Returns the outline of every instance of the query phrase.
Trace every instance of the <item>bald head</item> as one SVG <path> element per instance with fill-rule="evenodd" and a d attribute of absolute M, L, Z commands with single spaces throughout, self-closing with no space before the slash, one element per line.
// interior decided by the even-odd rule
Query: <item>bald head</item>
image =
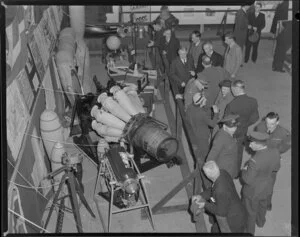
<path fill-rule="evenodd" d="M 203 167 L 203 170 L 205 174 L 210 180 L 214 182 L 219 176 L 220 174 L 220 170 L 218 166 L 215 161 L 209 161 L 205 163 Z"/>

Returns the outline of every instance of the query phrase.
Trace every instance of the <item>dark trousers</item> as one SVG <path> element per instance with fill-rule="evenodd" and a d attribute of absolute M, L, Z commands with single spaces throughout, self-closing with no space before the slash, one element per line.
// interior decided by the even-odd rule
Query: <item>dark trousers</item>
<path fill-rule="evenodd" d="M 272 68 L 276 70 L 283 70 L 283 67 L 286 56 L 286 53 L 289 48 L 291 45 L 285 42 L 285 40 L 284 35 L 280 34 L 277 38 L 275 51 L 273 59 Z"/>
<path fill-rule="evenodd" d="M 250 55 L 251 47 L 252 49 L 252 53 L 251 60 L 254 62 L 256 62 L 258 53 L 258 47 L 260 39 L 259 37 L 259 40 L 257 42 L 253 43 L 251 42 L 247 39 L 246 43 L 245 54 L 245 63 L 247 63 L 249 59 Z"/>
<path fill-rule="evenodd" d="M 246 209 L 247 214 L 247 218 L 246 233 L 250 233 L 254 235 L 255 231 L 255 224 L 259 227 L 263 227 L 266 221 L 267 203 L 267 199 L 265 198 L 254 198 L 242 197 L 242 202 Z"/>
<path fill-rule="evenodd" d="M 272 203 L 272 199 L 274 187 L 276 181 L 277 173 L 278 172 L 273 172 L 272 175 L 272 189 L 271 193 L 267 196 L 267 206 L 270 207 L 271 207 Z"/>
<path fill-rule="evenodd" d="M 238 170 L 240 170 L 242 162 L 243 157 L 243 153 L 245 141 L 245 136 L 241 136 L 243 137 L 238 137 L 236 138 L 237 142 L 237 154 Z"/>

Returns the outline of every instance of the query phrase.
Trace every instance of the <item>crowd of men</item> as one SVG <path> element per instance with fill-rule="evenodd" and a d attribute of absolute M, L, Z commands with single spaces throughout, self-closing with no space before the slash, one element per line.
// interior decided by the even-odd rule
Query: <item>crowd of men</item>
<path fill-rule="evenodd" d="M 225 34 L 224 41 L 227 46 L 224 56 L 215 51 L 211 41 L 201 42 L 201 34 L 198 30 L 191 33 L 191 45 L 189 49 L 182 47 L 174 32 L 179 22 L 169 11 L 168 7 L 162 6 L 162 13 L 154 22 L 153 27 L 156 32 L 155 41 L 150 41 L 149 46 L 155 46 L 161 58 L 161 68 L 175 84 L 178 90 L 177 99 L 183 99 L 187 117 L 194 130 L 202 157 L 197 159 L 205 159 L 205 164 L 200 171 L 203 182 L 204 191 L 193 196 L 191 208 L 195 219 L 204 210 L 210 215 L 209 219 L 212 225 L 212 232 L 221 232 L 223 227 L 227 225 L 229 232 L 255 234 L 255 225 L 263 227 L 266 221 L 266 212 L 272 209 L 272 195 L 277 173 L 280 168 L 281 154 L 291 148 L 291 136 L 289 131 L 279 125 L 279 115 L 275 112 L 270 112 L 259 122 L 258 101 L 247 94 L 245 82 L 238 79 L 240 67 L 250 59 L 250 51 L 252 47 L 251 60 L 255 63 L 258 56 L 258 46 L 262 29 L 265 27 L 265 15 L 260 12 L 262 5 L 258 2 L 253 7 L 245 5 L 237 12 L 234 31 Z M 233 179 L 239 179 L 242 185 L 241 198 L 237 193 Z M 252 157 L 242 166 L 243 153 L 245 149 Z M 249 40 L 249 35 L 255 32 L 259 36 L 254 40 Z M 253 125 L 254 129 L 247 129 Z"/>

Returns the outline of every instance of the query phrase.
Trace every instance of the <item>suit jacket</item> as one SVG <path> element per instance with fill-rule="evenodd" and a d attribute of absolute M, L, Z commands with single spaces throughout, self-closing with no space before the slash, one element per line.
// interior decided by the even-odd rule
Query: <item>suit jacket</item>
<path fill-rule="evenodd" d="M 242 182 L 244 182 L 242 189 L 242 195 L 251 199 L 264 199 L 272 193 L 273 188 L 274 184 L 273 179 L 273 174 L 277 172 L 280 168 L 280 155 L 277 149 L 265 148 L 265 149 L 257 151 L 253 157 L 248 161 L 247 169 L 243 169 L 241 173 Z"/>
<path fill-rule="evenodd" d="M 169 64 L 177 57 L 177 52 L 180 47 L 180 43 L 178 39 L 176 38 L 174 34 L 173 33 L 171 37 L 169 42 L 168 44 L 164 36 L 163 39 L 162 37 L 160 49 L 162 53 L 162 51 L 166 51 L 167 52 L 166 56 L 168 60 Z"/>
<path fill-rule="evenodd" d="M 232 113 L 234 114 L 238 114 L 239 116 L 239 122 L 240 122 L 234 135 L 237 138 L 244 137 L 247 133 L 249 125 L 250 126 L 259 120 L 259 116 L 257 100 L 254 98 L 247 96 L 249 95 L 243 94 L 245 95 L 240 95 L 236 97 L 226 106 L 224 116 L 225 116 Z"/>
<path fill-rule="evenodd" d="M 285 152 L 290 149 L 291 145 L 291 135 L 289 131 L 282 127 L 283 126 L 278 125 L 273 132 L 269 134 L 269 137 L 267 141 L 267 146 L 270 148 L 277 148 L 280 153 L 281 154 Z M 262 132 L 263 133 L 267 133 L 267 128 L 266 123 L 265 121 L 261 121 L 254 129 L 254 131 Z"/>
<path fill-rule="evenodd" d="M 212 64 L 212 66 L 216 66 L 215 67 L 219 66 L 223 67 L 223 60 L 224 62 L 223 56 L 218 53 L 214 51 L 213 52 L 210 58 L 211 58 Z M 196 69 L 196 73 L 199 73 L 203 71 L 204 70 L 204 66 L 202 64 L 202 58 L 205 54 L 206 56 L 205 52 L 199 55 L 198 61 Z"/>
<path fill-rule="evenodd" d="M 237 143 L 236 139 L 232 137 L 229 133 L 225 132 L 223 128 L 221 128 L 217 133 L 215 136 L 213 140 L 211 149 L 207 157 L 206 161 L 213 160 L 217 163 L 220 169 L 224 169 L 225 170 L 229 173 L 232 178 L 234 178 L 238 175 L 240 168 L 239 166 L 238 168 L 237 149 Z"/>
<path fill-rule="evenodd" d="M 227 104 L 229 104 L 234 98 L 231 92 L 231 90 L 224 98 L 221 92 L 221 90 L 220 90 L 217 98 L 215 102 L 215 104 L 219 109 L 219 119 L 220 121 L 223 117 Z"/>
<path fill-rule="evenodd" d="M 224 68 L 217 66 L 219 67 L 209 67 L 202 71 L 201 73 L 197 74 L 197 78 L 200 79 L 206 80 L 208 82 L 207 89 L 204 90 L 206 98 L 207 98 L 207 104 L 206 104 L 208 107 L 213 105 L 215 102 L 217 98 L 220 89 L 219 87 L 219 83 L 224 80 L 229 78 L 229 74 Z"/>
<path fill-rule="evenodd" d="M 235 21 L 234 31 L 233 33 L 236 39 L 236 42 L 242 49 L 244 45 L 245 45 L 247 37 L 248 27 L 248 17 L 246 12 L 241 8 L 237 11 Z"/>
<path fill-rule="evenodd" d="M 256 18 L 255 13 L 256 12 L 251 12 L 250 14 L 249 12 L 248 19 L 249 25 L 251 25 L 253 27 L 257 27 L 257 32 L 260 36 L 262 30 L 265 26 L 265 14 L 264 14 L 260 12 Z"/>
<path fill-rule="evenodd" d="M 207 154 L 209 149 L 210 128 L 214 128 L 217 122 L 218 114 L 214 114 L 213 118 L 211 118 L 211 112 L 210 108 L 206 107 L 201 108 L 196 105 L 192 104 L 188 106 L 187 111 L 187 115 L 188 119 L 192 126 L 194 130 L 195 135 L 197 139 L 197 143 L 199 146 L 200 151 L 204 158 Z"/>
<path fill-rule="evenodd" d="M 170 76 L 171 80 L 174 80 L 179 87 L 183 81 L 184 82 L 187 84 L 187 83 L 192 77 L 190 73 L 190 71 L 194 71 L 195 69 L 192 61 L 188 56 L 185 66 L 178 55 L 172 62 L 170 68 Z"/>
<path fill-rule="evenodd" d="M 195 83 L 195 79 L 196 80 L 198 79 L 191 78 L 186 85 L 184 91 L 184 99 L 185 111 L 188 107 L 188 106 L 192 104 L 193 102 L 193 95 L 198 92 L 200 92 L 200 90 L 196 87 Z"/>
<path fill-rule="evenodd" d="M 234 74 L 237 75 L 239 69 L 243 61 L 243 55 L 241 47 L 237 44 L 235 43 L 230 49 L 229 45 L 225 51 L 224 62 L 224 67 L 230 74 L 230 75 Z"/>
<path fill-rule="evenodd" d="M 282 3 L 278 4 L 276 9 L 275 12 L 271 27 L 270 32 L 274 34 L 276 33 L 277 26 L 277 22 L 280 20 L 286 20 L 288 19 L 288 15 L 289 1 L 283 1 Z"/>
<path fill-rule="evenodd" d="M 209 212 L 215 215 L 226 217 L 228 224 L 230 228 L 233 233 L 243 233 L 246 225 L 246 216 L 247 218 L 246 210 L 241 201 L 236 190 L 232 179 L 228 172 L 220 168 L 220 175 L 214 183 L 212 187 L 204 191 L 201 195 L 206 200 L 204 208 Z"/>
<path fill-rule="evenodd" d="M 200 54 L 202 53 L 202 45 L 200 41 L 199 44 L 197 46 L 193 43 L 191 43 L 188 53 L 188 57 L 191 57 L 193 60 L 195 68 L 197 67 Z"/>

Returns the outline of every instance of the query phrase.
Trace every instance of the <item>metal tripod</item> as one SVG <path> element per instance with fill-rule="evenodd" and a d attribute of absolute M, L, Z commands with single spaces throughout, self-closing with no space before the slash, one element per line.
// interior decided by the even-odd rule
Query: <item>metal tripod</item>
<path fill-rule="evenodd" d="M 89 212 L 93 218 L 96 218 L 94 214 L 88 204 L 83 194 L 83 192 L 79 184 L 79 182 L 74 174 L 76 168 L 76 164 L 67 164 L 55 171 L 47 175 L 50 179 L 51 178 L 60 173 L 64 171 L 65 171 L 65 173 L 62 178 L 60 182 L 59 187 L 54 196 L 54 199 L 49 212 L 47 219 L 43 228 L 46 229 L 55 206 L 59 199 L 63 199 L 69 196 L 70 198 L 77 229 L 79 233 L 83 232 L 82 228 L 82 224 L 79 211 L 79 206 L 76 194 L 77 193 L 81 201 Z M 65 183 L 67 184 L 69 194 L 59 198 L 62 188 Z M 64 205 L 62 200 L 60 207 L 59 206 L 60 210 Z M 62 223 L 63 219 L 58 224 L 62 227 Z M 60 218 L 59 216 L 58 219 Z"/>

